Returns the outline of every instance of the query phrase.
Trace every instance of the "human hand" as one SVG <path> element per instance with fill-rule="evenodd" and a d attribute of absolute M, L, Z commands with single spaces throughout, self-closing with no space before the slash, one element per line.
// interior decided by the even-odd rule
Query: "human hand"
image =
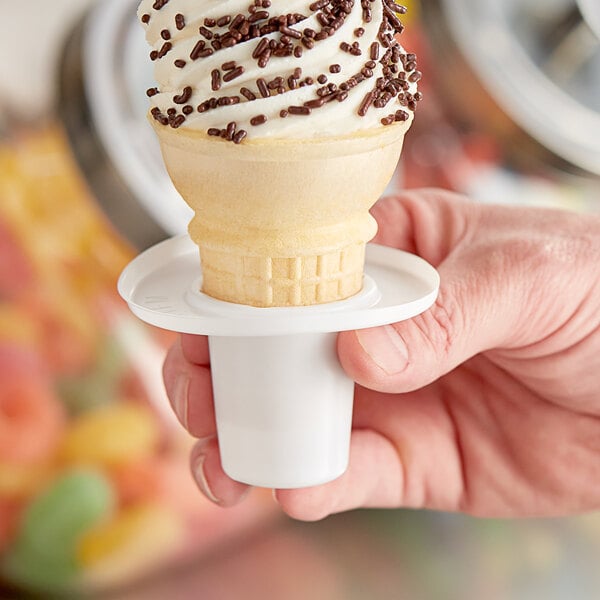
<path fill-rule="evenodd" d="M 372 211 L 380 226 L 376 242 L 416 253 L 438 268 L 442 281 L 439 299 L 428 312 L 414 319 L 381 328 L 339 334 L 338 351 L 343 368 L 357 382 L 349 469 L 342 477 L 324 485 L 298 490 L 279 490 L 274 494 L 285 512 L 298 519 L 313 520 L 356 507 L 411 507 L 464 512 L 481 516 L 550 516 L 600 508 L 600 285 L 600 219 L 560 211 L 477 205 L 451 193 L 424 189 L 381 201 Z M 192 453 L 192 469 L 201 490 L 211 499 L 227 507 L 240 501 L 249 488 L 226 477 L 219 460 L 213 407 L 207 342 L 205 337 L 186 336 L 169 352 L 164 369 L 165 384 L 176 414 L 192 434 L 200 439 Z"/>

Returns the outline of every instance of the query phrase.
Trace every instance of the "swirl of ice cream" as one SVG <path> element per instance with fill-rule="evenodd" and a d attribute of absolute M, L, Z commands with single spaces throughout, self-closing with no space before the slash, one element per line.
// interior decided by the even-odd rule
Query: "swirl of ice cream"
<path fill-rule="evenodd" d="M 158 86 L 149 90 L 153 117 L 165 126 L 198 130 L 239 143 L 246 138 L 305 138 L 338 136 L 401 122 L 408 128 L 421 93 L 416 90 L 420 76 L 414 54 L 406 53 L 395 37 L 403 28 L 397 16 L 406 10 L 391 0 L 253 0 L 213 0 L 143 0 L 138 11 L 152 49 L 150 57 L 155 63 L 155 76 Z"/>

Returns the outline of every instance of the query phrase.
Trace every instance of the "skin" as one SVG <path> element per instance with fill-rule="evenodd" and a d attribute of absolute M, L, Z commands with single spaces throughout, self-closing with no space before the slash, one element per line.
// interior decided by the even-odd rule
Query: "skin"
<path fill-rule="evenodd" d="M 600 509 L 600 218 L 560 211 L 480 205 L 441 190 L 420 190 L 380 201 L 372 211 L 381 226 L 376 242 L 418 254 L 438 268 L 443 283 L 437 303 L 425 315 L 386 327 L 339 334 L 338 354 L 345 371 L 357 382 L 349 470 L 340 478 L 323 486 L 274 492 L 284 512 L 300 520 L 318 520 L 330 514 L 359 507 L 408 507 L 461 512 L 484 517 L 514 517 L 562 515 Z M 183 336 L 166 357 L 164 376 L 169 397 L 181 422 L 199 440 L 192 454 L 192 472 L 205 496 L 225 507 L 240 502 L 249 489 L 224 475 L 218 454 L 206 337 Z"/>

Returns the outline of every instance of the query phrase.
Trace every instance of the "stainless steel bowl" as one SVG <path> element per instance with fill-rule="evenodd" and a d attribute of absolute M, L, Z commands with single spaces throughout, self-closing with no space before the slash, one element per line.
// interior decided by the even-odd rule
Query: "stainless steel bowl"
<path fill-rule="evenodd" d="M 191 217 L 190 210 L 173 187 L 161 159 L 158 143 L 146 119 L 147 103 L 145 90 L 152 85 L 152 72 L 143 33 L 135 15 L 138 0 L 107 0 L 98 4 L 73 31 L 65 46 L 60 63 L 58 112 L 65 126 L 76 157 L 86 178 L 102 207 L 115 225 L 126 237 L 140 248 L 146 248 L 168 236 L 183 232 Z"/>
<path fill-rule="evenodd" d="M 422 3 L 427 37 L 433 47 L 435 79 L 456 119 L 496 136 L 519 162 L 537 160 L 569 170 L 600 175 L 600 39 L 595 31 L 600 4 L 595 0 L 469 0 L 430 0 Z"/>

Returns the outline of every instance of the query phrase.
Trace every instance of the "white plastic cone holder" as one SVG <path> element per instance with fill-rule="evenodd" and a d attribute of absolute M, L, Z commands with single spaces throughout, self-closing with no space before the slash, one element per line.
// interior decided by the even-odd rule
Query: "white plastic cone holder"
<path fill-rule="evenodd" d="M 300 488 L 328 482 L 342 475 L 348 466 L 354 386 L 339 364 L 336 352 L 337 332 L 384 325 L 412 318 L 425 311 L 435 302 L 439 287 L 439 276 L 434 268 L 417 256 L 391 248 L 370 244 L 367 249 L 364 285 L 360 293 L 344 301 L 306 307 L 274 308 L 257 308 L 220 301 L 200 293 L 201 276 L 198 249 L 187 235 L 162 242 L 134 259 L 124 271 L 119 282 L 119 291 L 134 314 L 147 323 L 171 331 L 208 336 L 218 436 L 223 469 L 232 479 L 255 486 L 274 488 Z"/>

